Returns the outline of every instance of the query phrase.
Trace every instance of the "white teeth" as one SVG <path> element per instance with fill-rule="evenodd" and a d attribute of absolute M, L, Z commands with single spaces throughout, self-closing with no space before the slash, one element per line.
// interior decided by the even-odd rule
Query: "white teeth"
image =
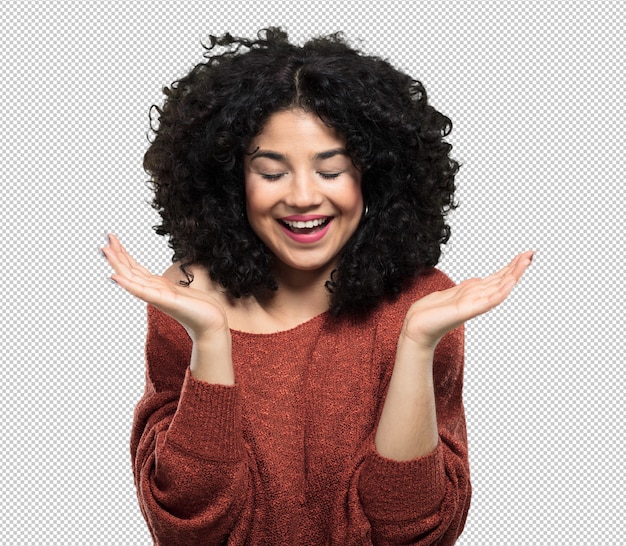
<path fill-rule="evenodd" d="M 318 219 L 306 221 L 293 221 L 283 220 L 283 222 L 292 228 L 302 229 L 306 228 L 310 229 L 321 225 L 326 222 L 326 218 L 318 218 Z"/>

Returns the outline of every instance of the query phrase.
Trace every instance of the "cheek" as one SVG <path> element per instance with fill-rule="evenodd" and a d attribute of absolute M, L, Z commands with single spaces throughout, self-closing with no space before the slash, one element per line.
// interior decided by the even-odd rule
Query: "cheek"
<path fill-rule="evenodd" d="M 253 183 L 246 183 L 245 191 L 246 207 L 248 213 L 256 213 L 261 212 L 264 208 L 264 196 L 258 187 L 258 186 Z"/>
<path fill-rule="evenodd" d="M 261 189 L 258 185 L 252 184 L 246 184 L 246 189 L 245 193 L 246 201 L 246 214 L 249 225 L 259 238 L 266 240 L 264 235 L 273 223 L 272 210 L 273 201 L 271 195 L 268 195 L 267 188 Z"/>
<path fill-rule="evenodd" d="M 363 200 L 361 188 L 360 180 L 356 180 L 344 191 L 344 201 L 346 208 L 350 210 L 354 215 L 360 216 L 362 212 L 363 208 Z"/>

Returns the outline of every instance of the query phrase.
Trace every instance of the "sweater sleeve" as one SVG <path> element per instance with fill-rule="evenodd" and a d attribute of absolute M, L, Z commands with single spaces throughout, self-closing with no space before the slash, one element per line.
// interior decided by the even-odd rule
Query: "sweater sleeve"
<path fill-rule="evenodd" d="M 462 401 L 464 350 L 464 328 L 460 327 L 444 336 L 435 351 L 433 368 L 439 441 L 435 450 L 429 454 L 411 461 L 396 461 L 382 457 L 374 446 L 373 436 L 359 475 L 359 494 L 364 512 L 371 524 L 373 545 L 405 544 L 418 545 L 453 545 L 463 529 L 467 516 L 471 494 L 464 409 Z"/>
<path fill-rule="evenodd" d="M 136 489 L 141 510 L 156 544 L 171 545 L 222 544 L 237 526 L 240 532 L 250 511 L 251 485 L 242 432 L 238 386 L 213 385 L 194 379 L 188 369 L 192 343 L 183 328 L 174 320 L 152 306 L 148 306 L 148 329 L 146 345 L 146 385 L 143 397 L 136 407 L 131 438 L 131 455 Z"/>

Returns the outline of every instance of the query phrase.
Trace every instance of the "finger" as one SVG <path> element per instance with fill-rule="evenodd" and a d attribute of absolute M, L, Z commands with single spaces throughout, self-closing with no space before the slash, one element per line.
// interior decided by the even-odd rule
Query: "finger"
<path fill-rule="evenodd" d="M 120 274 L 113 274 L 110 278 L 114 281 L 121 287 L 131 294 L 149 303 L 161 303 L 167 299 L 164 288 L 163 286 L 158 286 L 148 283 L 141 279 L 129 278 Z M 170 294 L 169 299 L 172 299 L 172 294 Z"/>
<path fill-rule="evenodd" d="M 491 274 L 481 279 L 479 279 L 483 288 L 501 285 L 503 281 L 506 282 L 508 278 L 512 273 L 516 266 L 519 256 L 517 256 L 505 266 Z"/>
<path fill-rule="evenodd" d="M 522 276 L 532 262 L 534 255 L 534 251 L 527 251 L 518 255 L 506 266 L 499 273 L 503 274 L 496 276 L 493 286 L 500 297 L 498 304 L 505 300 L 520 280 Z M 496 295 L 494 301 L 498 300 Z"/>
<path fill-rule="evenodd" d="M 492 309 L 500 304 L 509 296 L 517 281 L 509 270 L 500 270 L 494 274 L 477 282 L 469 283 L 465 289 L 462 299 L 466 302 L 465 308 L 469 318 L 482 314 Z"/>
<path fill-rule="evenodd" d="M 126 250 L 115 235 L 109 234 L 110 245 L 108 248 L 104 247 L 103 251 L 116 272 L 127 275 L 127 276 L 136 275 L 147 277 L 152 275 L 150 271 L 136 261 Z"/>
<path fill-rule="evenodd" d="M 527 251 L 517 255 L 503 268 L 484 279 L 489 284 L 494 284 L 507 285 L 512 282 L 517 283 L 532 261 L 534 255 L 534 251 Z"/>
<path fill-rule="evenodd" d="M 521 279 L 521 278 L 532 262 L 534 251 L 527 251 L 516 256 L 506 268 L 505 275 L 503 276 L 501 281 L 503 286 L 510 286 L 511 290 Z"/>
<path fill-rule="evenodd" d="M 535 255 L 535 251 L 531 250 L 523 253 L 519 255 L 519 260 L 516 265 L 515 270 L 515 274 L 518 279 L 524 274 L 533 261 Z"/>
<path fill-rule="evenodd" d="M 115 234 L 109 232 L 108 237 L 110 247 L 118 251 L 123 248 L 119 239 Z"/>
<path fill-rule="evenodd" d="M 113 234 L 108 234 L 109 243 L 108 247 L 104 247 L 108 250 L 108 254 L 115 256 L 121 264 L 123 259 L 125 262 L 127 254 L 123 246 L 117 237 Z"/>
<path fill-rule="evenodd" d="M 110 244 L 110 248 L 115 254 L 118 258 L 119 263 L 123 264 L 130 268 L 136 264 L 135 260 L 128 253 L 117 237 L 113 234 L 109 234 Z"/>
<path fill-rule="evenodd" d="M 105 255 L 109 263 L 115 272 L 115 273 L 123 275 L 129 277 L 133 276 L 132 268 L 133 270 L 132 263 L 129 263 L 128 257 L 123 255 L 120 251 L 110 247 L 108 248 L 103 248 L 103 252 Z"/>
<path fill-rule="evenodd" d="M 117 283 L 133 293 L 140 291 L 152 290 L 156 292 L 163 291 L 166 287 L 163 279 L 160 277 L 152 275 L 148 272 L 144 273 L 134 271 L 123 266 L 115 267 L 115 272 L 110 278 Z"/>

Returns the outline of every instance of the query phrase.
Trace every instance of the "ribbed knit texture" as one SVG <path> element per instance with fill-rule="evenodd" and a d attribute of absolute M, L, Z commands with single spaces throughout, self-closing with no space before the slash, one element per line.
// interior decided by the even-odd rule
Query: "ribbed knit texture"
<path fill-rule="evenodd" d="M 436 451 L 412 461 L 399 462 L 381 457 L 374 447 L 374 435 L 394 363 L 397 341 L 408 306 L 423 295 L 452 286 L 448 278 L 435 269 L 413 282 L 396 301 L 384 303 L 364 320 L 334 319 L 326 312 L 288 331 L 271 334 L 252 334 L 232 330 L 235 386 L 211 385 L 193 378 L 188 370 L 192 344 L 184 329 L 170 317 L 148 305 L 148 334 L 146 346 L 146 390 L 136 409 L 130 446 L 140 507 L 158 545 L 286 545 L 453 544 L 463 528 L 469 505 L 470 487 L 464 414 L 462 403 L 463 365 L 463 328 L 444 336 L 435 353 L 434 379 L 440 440 Z"/>

